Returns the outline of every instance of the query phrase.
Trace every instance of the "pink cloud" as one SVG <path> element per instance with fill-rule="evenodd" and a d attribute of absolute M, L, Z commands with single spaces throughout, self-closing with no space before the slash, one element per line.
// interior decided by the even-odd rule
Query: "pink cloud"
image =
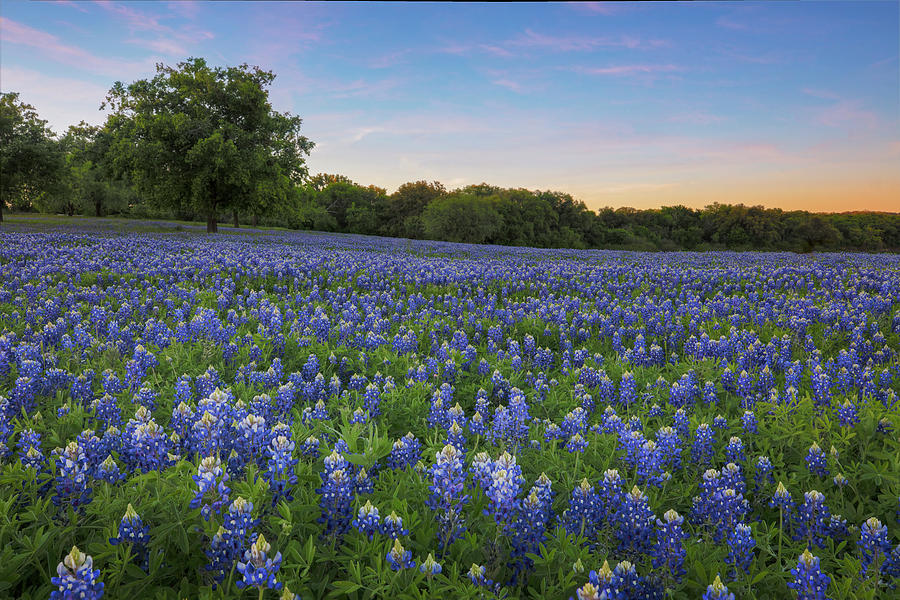
<path fill-rule="evenodd" d="M 183 56 L 189 53 L 189 47 L 214 38 L 214 34 L 210 31 L 197 28 L 190 24 L 175 28 L 171 27 L 160 22 L 160 17 L 143 12 L 126 5 L 102 0 L 96 0 L 97 4 L 123 21 L 131 32 L 148 32 L 156 35 L 155 39 L 131 38 L 126 41 L 166 55 L 176 55 Z M 197 7 L 186 1 L 184 8 L 173 9 L 172 4 L 179 5 L 183 3 L 169 3 L 169 10 L 175 10 L 183 16 L 196 15 Z"/>
<path fill-rule="evenodd" d="M 402 63 L 407 55 L 411 53 L 411 50 L 406 49 L 400 51 L 373 58 L 368 63 L 370 68 L 376 69 L 380 69 L 392 67 Z"/>
<path fill-rule="evenodd" d="M 525 91 L 522 85 L 515 81 L 506 78 L 502 78 L 491 81 L 491 83 L 498 86 L 503 87 L 517 93 L 522 93 Z"/>
<path fill-rule="evenodd" d="M 123 73 L 131 73 L 152 71 L 156 59 L 150 58 L 136 62 L 96 56 L 84 49 L 79 47 L 62 43 L 57 36 L 28 26 L 4 17 L 0 17 L 0 28 L 3 32 L 3 38 L 5 42 L 34 48 L 52 60 L 77 68 L 97 73 L 121 77 Z"/>
<path fill-rule="evenodd" d="M 515 55 L 508 50 L 500 46 L 495 45 L 483 44 L 479 44 L 479 49 L 491 54 L 502 57 L 511 57 Z"/>
<path fill-rule="evenodd" d="M 815 118 L 816 123 L 830 127 L 854 126 L 858 127 L 873 128 L 877 125 L 878 121 L 877 115 L 871 111 L 865 110 L 860 107 L 861 102 L 853 100 L 842 100 L 818 112 Z"/>
<path fill-rule="evenodd" d="M 683 113 L 672 116 L 668 119 L 670 122 L 694 124 L 697 125 L 709 125 L 723 122 L 725 119 L 720 116 L 701 111 L 695 111 L 693 112 Z"/>
<path fill-rule="evenodd" d="M 539 33 L 527 28 L 523 35 L 507 43 L 507 45 L 519 47 L 541 47 L 559 51 L 588 51 L 596 48 L 607 47 L 644 48 L 666 46 L 667 41 L 655 39 L 645 41 L 633 36 L 624 35 L 617 37 L 593 37 L 569 35 L 555 36 Z"/>
<path fill-rule="evenodd" d="M 683 68 L 672 64 L 631 64 L 629 65 L 619 65 L 607 67 L 589 68 L 591 67 L 576 67 L 574 70 L 580 73 L 592 75 L 604 75 L 623 76 L 658 73 L 683 71 Z"/>
<path fill-rule="evenodd" d="M 822 99 L 837 100 L 841 99 L 839 95 L 831 91 L 811 88 L 803 88 L 802 92 L 807 95 Z"/>
<path fill-rule="evenodd" d="M 733 30 L 738 30 L 745 31 L 750 28 L 744 23 L 737 22 L 730 19 L 726 17 L 720 17 L 716 22 L 717 26 Z"/>
<path fill-rule="evenodd" d="M 610 16 L 622 12 L 625 5 L 619 2 L 611 2 L 592 1 L 588 2 L 571 2 L 566 4 L 579 12 L 589 14 Z"/>
<path fill-rule="evenodd" d="M 51 3 L 69 7 L 77 10 L 84 13 L 89 12 L 84 7 L 77 3 L 71 0 L 55 0 Z"/>

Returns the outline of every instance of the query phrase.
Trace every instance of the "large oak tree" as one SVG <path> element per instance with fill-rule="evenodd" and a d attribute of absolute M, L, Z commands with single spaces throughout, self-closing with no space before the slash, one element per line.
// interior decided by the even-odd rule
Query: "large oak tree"
<path fill-rule="evenodd" d="M 103 106 L 112 109 L 106 125 L 112 137 L 108 158 L 120 173 L 128 173 L 150 203 L 178 210 L 187 207 L 206 216 L 208 232 L 216 232 L 218 215 L 226 212 L 255 214 L 277 210 L 293 198 L 292 188 L 307 176 L 305 158 L 315 144 L 300 134 L 301 121 L 299 117 L 273 110 L 268 97 L 268 89 L 275 77 L 273 73 L 243 64 L 237 67 L 211 67 L 201 58 L 191 58 L 173 67 L 158 64 L 154 78 L 138 80 L 126 86 L 119 81 L 112 87 Z"/>
<path fill-rule="evenodd" d="M 3 207 L 23 198 L 30 202 L 58 185 L 63 166 L 63 156 L 59 144 L 47 126 L 47 121 L 39 118 L 33 106 L 20 101 L 18 93 L 9 92 L 0 95 L 0 223 L 3 219 Z"/>

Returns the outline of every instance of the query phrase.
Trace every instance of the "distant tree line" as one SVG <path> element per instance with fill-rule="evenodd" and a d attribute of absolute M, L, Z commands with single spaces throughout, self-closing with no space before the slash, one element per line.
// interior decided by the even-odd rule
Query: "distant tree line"
<path fill-rule="evenodd" d="M 900 214 L 867 212 L 833 214 L 716 204 L 700 209 L 677 206 L 646 210 L 604 208 L 594 212 L 567 193 L 496 187 L 485 183 L 449 190 L 438 182 L 417 181 L 404 184 L 392 193 L 373 185 L 361 185 L 342 175 L 308 174 L 305 158 L 315 145 L 300 133 L 301 118 L 272 110 L 267 94 L 275 75 L 247 65 L 217 69 L 194 57 L 173 67 L 159 65 L 153 78 L 113 86 L 101 108 L 111 111 L 102 127 L 81 123 L 56 136 L 33 108 L 12 92 L 0 96 L 0 222 L 4 210 L 140 218 L 168 218 L 205 221 L 209 232 L 215 232 L 220 221 L 348 233 L 520 246 L 649 250 L 825 250 L 900 251 Z"/>

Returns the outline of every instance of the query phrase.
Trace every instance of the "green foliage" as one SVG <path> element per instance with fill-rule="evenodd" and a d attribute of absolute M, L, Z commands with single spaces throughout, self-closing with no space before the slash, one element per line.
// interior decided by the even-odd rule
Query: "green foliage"
<path fill-rule="evenodd" d="M 0 95 L 0 222 L 5 206 L 26 206 L 39 199 L 58 184 L 63 168 L 63 156 L 59 145 L 47 125 L 47 121 L 40 119 L 34 107 L 19 100 L 19 94 L 10 92 Z"/>
<path fill-rule="evenodd" d="M 456 193 L 443 196 L 428 204 L 421 217 L 425 235 L 431 239 L 438 239 L 457 242 L 482 243 L 491 238 L 500 223 L 500 215 L 491 203 L 470 195 Z"/>
<path fill-rule="evenodd" d="M 300 134 L 301 118 L 274 111 L 268 101 L 268 88 L 274 79 L 274 73 L 244 64 L 237 67 L 210 67 L 204 59 L 192 58 L 171 67 L 159 64 L 154 78 L 136 81 L 127 86 L 118 81 L 111 89 L 104 104 L 113 110 L 106 123 L 112 139 L 106 158 L 119 174 L 129 173 L 148 202 L 176 210 L 186 206 L 206 217 L 209 231 L 216 231 L 218 211 L 269 211 L 283 205 L 292 197 L 291 189 L 307 175 L 304 159 L 314 144 Z"/>

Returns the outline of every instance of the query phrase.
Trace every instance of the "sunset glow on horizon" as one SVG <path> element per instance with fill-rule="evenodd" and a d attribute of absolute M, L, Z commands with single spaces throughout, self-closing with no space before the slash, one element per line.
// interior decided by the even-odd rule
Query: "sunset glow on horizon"
<path fill-rule="evenodd" d="M 900 212 L 900 6 L 897 2 L 547 3 L 525 4 L 377 3 L 25 2 L 7 0 L 0 9 L 0 89 L 19 93 L 59 133 L 82 120 L 101 124 L 107 115 L 98 108 L 114 81 L 129 82 L 152 75 L 157 62 L 173 64 L 190 56 L 203 57 L 216 66 L 249 63 L 276 73 L 270 97 L 275 109 L 301 115 L 304 134 L 317 144 L 308 160 L 310 172 L 340 173 L 357 182 L 393 190 L 406 181 L 438 180 L 450 189 L 476 183 L 568 192 L 594 209 L 612 207 L 706 206 L 715 202 L 828 212 L 872 210 Z"/>

